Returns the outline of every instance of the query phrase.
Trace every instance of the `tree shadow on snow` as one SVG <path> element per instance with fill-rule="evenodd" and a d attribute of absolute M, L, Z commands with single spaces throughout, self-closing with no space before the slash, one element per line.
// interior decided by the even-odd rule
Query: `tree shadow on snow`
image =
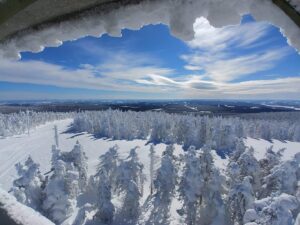
<path fill-rule="evenodd" d="M 170 223 L 170 210 L 171 200 L 169 199 L 163 199 L 159 196 L 157 195 L 153 197 L 150 196 L 150 198 L 146 200 L 146 201 L 143 207 L 145 212 L 146 211 L 150 211 L 150 216 L 143 223 L 143 224 L 148 225 L 169 225 Z"/>
<path fill-rule="evenodd" d="M 71 139 L 75 138 L 79 136 L 81 136 L 85 134 L 85 132 L 80 132 L 82 133 L 78 133 L 71 136 L 66 139 Z"/>

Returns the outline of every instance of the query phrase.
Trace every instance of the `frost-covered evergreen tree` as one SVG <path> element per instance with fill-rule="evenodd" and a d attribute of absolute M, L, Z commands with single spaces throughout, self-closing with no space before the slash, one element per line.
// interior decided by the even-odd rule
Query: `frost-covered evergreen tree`
<path fill-rule="evenodd" d="M 0 113 L 0 136 L 9 136 L 18 134 L 29 133 L 30 130 L 36 127 L 49 121 L 59 120 L 60 119 L 70 118 L 75 114 L 71 113 L 67 113 L 49 112 L 35 112 L 33 111 L 23 112 L 22 111 L 17 113 L 3 114 Z"/>
<path fill-rule="evenodd" d="M 261 169 L 262 176 L 266 176 L 266 175 L 270 174 L 271 170 L 277 165 L 281 162 L 282 153 L 283 153 L 285 149 L 280 149 L 279 151 L 275 152 L 273 149 L 273 144 L 272 146 L 266 149 L 266 152 L 264 158 L 259 161 Z"/>
<path fill-rule="evenodd" d="M 161 165 L 157 172 L 157 176 L 154 182 L 154 186 L 156 191 L 156 194 L 161 196 L 161 199 L 163 199 L 163 201 L 170 201 L 170 199 L 173 194 L 177 180 L 177 175 L 178 169 L 175 164 L 174 160 L 175 158 L 173 154 L 174 154 L 174 146 L 172 145 L 168 145 L 163 153 L 161 161 Z"/>
<path fill-rule="evenodd" d="M 79 194 L 85 191 L 87 184 L 87 157 L 86 157 L 82 147 L 77 140 L 77 142 L 72 151 L 68 152 L 61 152 L 56 146 L 52 146 L 52 174 L 46 183 L 43 192 L 44 199 L 42 208 L 47 217 L 58 224 L 63 223 L 67 218 L 71 216 L 73 212 L 76 205 L 76 200 Z"/>
<path fill-rule="evenodd" d="M 299 158 L 297 154 L 292 160 L 288 160 L 281 163 L 275 166 L 271 169 L 270 174 L 264 177 L 263 180 L 264 185 L 263 186 L 263 196 L 279 195 L 282 193 L 284 193 L 292 195 L 296 195 L 298 183 L 300 179 L 299 169 L 300 161 L 300 156 Z"/>
<path fill-rule="evenodd" d="M 155 191 L 153 196 L 149 196 L 148 200 L 145 205 L 145 211 L 150 211 L 147 220 L 146 225 L 159 225 L 168 224 L 170 213 L 170 207 L 172 199 L 173 198 L 177 181 L 177 175 L 178 169 L 176 165 L 175 158 L 174 153 L 173 155 L 174 149 L 174 145 L 168 145 L 163 153 L 161 160 L 161 164 L 157 171 L 156 175 L 156 179 L 154 181 L 154 191 Z M 152 207 L 148 207 L 150 204 Z"/>
<path fill-rule="evenodd" d="M 253 154 L 254 149 L 250 148 L 250 149 L 245 146 L 242 139 L 238 139 L 236 143 L 235 151 L 231 155 L 227 167 L 228 185 L 229 191 L 228 195 L 226 199 L 226 208 L 227 216 L 229 220 L 232 224 L 241 225 L 243 224 L 243 217 L 246 210 L 252 207 L 255 199 L 255 194 L 260 191 L 260 176 L 261 172 L 259 164 Z"/>
<path fill-rule="evenodd" d="M 241 178 L 243 178 L 247 176 L 251 176 L 252 177 L 251 182 L 253 186 L 254 193 L 256 194 L 260 189 L 261 184 L 260 181 L 261 171 L 260 166 L 257 159 L 254 156 L 254 150 L 251 146 L 251 148 L 246 149 L 246 151 L 241 155 L 237 161 L 237 163 L 240 167 L 240 174 Z"/>
<path fill-rule="evenodd" d="M 19 163 L 15 165 L 19 178 L 13 181 L 13 187 L 11 190 L 18 201 L 34 209 L 39 210 L 41 209 L 42 199 L 42 191 L 45 180 L 43 175 L 40 172 L 39 168 L 39 164 L 35 163 L 29 155 L 28 159 L 27 159 L 24 164 Z"/>
<path fill-rule="evenodd" d="M 234 184 L 229 191 L 226 203 L 228 216 L 232 224 L 237 225 L 242 225 L 243 223 L 243 218 L 246 211 L 247 210 L 253 207 L 253 203 L 255 199 L 252 187 L 252 184 L 250 183 L 251 177 L 244 177 L 242 181 Z"/>
<path fill-rule="evenodd" d="M 45 198 L 43 202 L 43 209 L 47 217 L 56 223 L 60 224 L 72 215 L 74 209 L 76 205 L 76 198 L 79 192 L 79 182 L 78 184 L 79 177 L 79 173 L 71 163 L 69 163 L 59 160 L 54 164 L 54 169 L 52 174 L 47 183 L 43 195 L 44 193 Z"/>
<path fill-rule="evenodd" d="M 116 219 L 119 223 L 124 224 L 133 224 L 138 219 L 140 208 L 139 200 L 142 195 L 143 191 L 144 176 L 143 171 L 143 165 L 139 161 L 136 151 L 138 147 L 134 147 L 130 152 L 128 157 L 120 163 L 117 173 L 116 186 L 118 193 L 123 195 L 123 204 L 121 209 Z"/>
<path fill-rule="evenodd" d="M 96 217 L 102 225 L 103 224 L 108 225 L 112 224 L 114 216 L 115 210 L 115 208 L 111 201 L 112 198 L 110 180 L 106 171 L 101 169 L 98 173 L 99 179 L 98 189 L 98 193 L 97 210 Z"/>
<path fill-rule="evenodd" d="M 251 177 L 250 181 L 253 187 L 253 190 L 256 197 L 261 190 L 260 191 L 261 184 L 261 170 L 260 165 L 258 161 L 254 156 L 254 150 L 255 149 L 246 147 L 243 142 L 240 138 L 236 143 L 235 151 L 231 154 L 227 168 L 227 174 L 229 177 L 229 185 L 230 187 L 244 180 L 245 177 Z"/>
<path fill-rule="evenodd" d="M 155 169 L 156 162 L 158 158 L 155 154 L 155 149 L 153 144 L 151 144 L 149 152 L 150 165 L 149 166 L 150 182 L 150 192 L 151 196 L 153 194 L 154 186 Z"/>
<path fill-rule="evenodd" d="M 112 190 L 115 190 L 112 188 L 113 184 L 116 189 L 116 183 L 118 164 L 118 151 L 119 147 L 116 145 L 111 147 L 107 152 L 99 157 L 100 161 L 98 165 L 96 176 L 95 176 L 97 180 L 95 185 L 97 186 L 97 208 L 98 210 L 96 216 L 102 224 L 111 224 L 113 221 L 115 210 L 115 208 L 111 201 L 112 195 Z"/>
<path fill-rule="evenodd" d="M 88 177 L 87 173 L 88 169 L 87 158 L 83 149 L 82 145 L 77 141 L 73 148 L 70 152 L 63 152 L 54 145 L 52 147 L 52 157 L 51 161 L 52 163 L 52 171 L 54 168 L 59 159 L 68 164 L 72 164 L 79 174 L 79 178 L 78 183 L 79 181 L 79 187 L 81 192 L 84 192 L 88 183 Z"/>
<path fill-rule="evenodd" d="M 261 183 L 262 183 L 261 187 L 259 191 L 258 198 L 264 198 L 268 197 L 271 193 L 273 188 L 274 183 L 272 182 L 274 181 L 270 176 L 272 173 L 273 169 L 281 163 L 281 159 L 282 153 L 284 149 L 282 149 L 277 152 L 273 151 L 273 146 L 272 146 L 266 150 L 266 153 L 264 158 L 259 161 L 261 169 Z"/>
<path fill-rule="evenodd" d="M 185 155 L 184 162 L 185 163 L 179 187 L 180 196 L 183 201 L 183 209 L 185 216 L 185 221 L 187 225 L 193 225 L 197 224 L 197 213 L 199 209 L 202 202 L 202 192 L 204 185 L 204 178 L 202 175 L 201 167 L 199 158 L 195 149 L 192 145 L 188 150 Z"/>
<path fill-rule="evenodd" d="M 183 115 L 170 114 L 161 112 L 134 112 L 130 111 L 124 112 L 117 110 L 108 110 L 99 112 L 83 112 L 76 115 L 73 124 L 73 129 L 78 132 L 83 131 L 87 131 L 101 137 L 106 137 L 114 139 L 122 139 L 131 140 L 137 138 L 146 139 L 150 135 L 149 141 L 155 143 L 164 143 L 168 144 L 175 143 L 182 145 L 186 151 L 190 145 L 194 145 L 197 149 L 201 147 L 205 144 L 210 146 L 214 149 L 231 151 L 234 147 L 234 138 L 250 137 L 257 138 L 287 140 L 299 141 L 300 114 L 296 113 L 282 113 L 242 115 L 238 117 L 221 117 L 217 116 L 211 117 L 205 116 Z"/>
<path fill-rule="evenodd" d="M 117 145 L 112 146 L 114 147 L 109 148 L 109 150 L 104 154 L 99 157 L 100 162 L 99 162 L 96 176 L 101 173 L 105 173 L 108 179 L 109 179 L 109 182 L 112 186 L 114 190 L 115 188 L 116 178 L 117 174 L 118 162 L 118 154 L 119 146 Z"/>
<path fill-rule="evenodd" d="M 223 201 L 221 196 L 224 191 L 223 184 L 225 180 L 223 176 L 221 175 L 219 171 L 214 165 L 213 158 L 211 154 L 211 149 L 205 146 L 200 149 L 200 158 L 199 156 L 200 161 L 201 173 L 203 177 L 204 182 L 203 187 L 200 194 L 201 198 L 201 203 L 199 213 L 199 218 L 198 220 L 200 224 L 211 224 L 215 217 L 220 216 L 224 213 L 223 210 L 224 210 L 223 205 Z"/>
<path fill-rule="evenodd" d="M 256 200 L 252 209 L 247 210 L 244 216 L 244 223 L 242 224 L 249 225 L 295 225 L 295 220 L 293 215 L 293 211 L 299 207 L 299 203 L 295 197 L 284 193 L 276 197 L 268 197 L 260 200 Z"/>
<path fill-rule="evenodd" d="M 87 173 L 88 169 L 87 159 L 88 159 L 85 153 L 81 144 L 77 141 L 74 147 L 70 153 L 69 151 L 69 157 L 79 173 L 79 186 L 81 190 L 81 191 L 85 191 L 88 181 L 88 177 Z"/>

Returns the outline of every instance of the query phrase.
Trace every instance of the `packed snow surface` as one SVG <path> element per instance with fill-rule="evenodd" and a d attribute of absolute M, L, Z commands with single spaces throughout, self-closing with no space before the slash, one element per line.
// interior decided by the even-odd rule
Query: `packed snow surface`
<path fill-rule="evenodd" d="M 89 35 L 99 37 L 106 33 L 112 36 L 121 36 L 121 30 L 125 28 L 132 29 L 139 29 L 145 25 L 162 23 L 168 25 L 173 35 L 184 40 L 191 40 L 194 36 L 194 32 L 193 25 L 196 19 L 202 17 L 207 18 L 211 25 L 215 27 L 221 27 L 239 23 L 242 16 L 246 14 L 252 14 L 257 21 L 267 21 L 280 28 L 280 30 L 287 39 L 289 44 L 300 50 L 300 29 L 285 13 L 270 0 L 177 0 L 165 0 L 163 1 L 157 0 L 152 1 L 146 0 L 138 4 L 123 6 L 113 10 L 105 12 L 96 12 L 86 13 L 71 21 L 67 21 L 57 24 L 44 26 L 39 29 L 27 31 L 0 45 L 0 55 L 6 58 L 19 58 L 22 51 L 40 52 L 46 47 L 60 46 L 64 41 L 77 39 Z M 295 0 L 291 1 L 295 8 L 299 9 L 300 3 Z"/>

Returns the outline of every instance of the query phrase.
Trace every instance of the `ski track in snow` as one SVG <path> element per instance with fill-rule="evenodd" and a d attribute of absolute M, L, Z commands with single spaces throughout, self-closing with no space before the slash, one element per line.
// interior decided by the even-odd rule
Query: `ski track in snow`
<path fill-rule="evenodd" d="M 17 176 L 15 168 L 15 164 L 19 162 L 24 162 L 29 155 L 37 162 L 40 164 L 42 173 L 49 171 L 50 167 L 51 151 L 51 147 L 54 143 L 54 133 L 53 129 L 54 125 L 58 125 L 59 137 L 59 148 L 63 151 L 71 151 L 77 140 L 81 143 L 88 158 L 89 174 L 90 175 L 95 173 L 99 156 L 105 153 L 108 149 L 116 144 L 120 147 L 119 152 L 120 158 L 126 158 L 130 150 L 136 146 L 140 146 L 137 152 L 141 161 L 144 165 L 144 172 L 147 179 L 145 184 L 144 195 L 146 199 L 149 192 L 149 159 L 148 155 L 150 146 L 145 144 L 148 142 L 144 140 L 135 140 L 131 141 L 121 140 L 114 140 L 96 139 L 93 135 L 85 133 L 76 134 L 72 133 L 65 133 L 72 121 L 72 119 L 59 120 L 61 121 L 50 122 L 40 126 L 30 132 L 30 135 L 24 134 L 0 139 L 0 185 L 4 190 L 9 190 L 12 185 L 12 182 Z M 281 142 L 273 139 L 273 143 L 264 140 L 260 140 L 249 138 L 245 140 L 246 146 L 253 146 L 255 150 L 255 156 L 260 160 L 264 155 L 266 148 L 274 144 L 274 150 L 278 150 L 281 148 L 287 148 L 283 156 L 283 160 L 291 159 L 293 155 L 300 151 L 300 142 Z M 222 159 L 213 151 L 213 156 L 215 159 L 215 165 L 223 171 L 226 167 L 228 159 Z M 164 150 L 166 145 L 164 144 L 159 144 L 155 146 L 156 153 L 159 157 Z M 183 153 L 181 146 L 175 144 L 175 156 Z M 157 162 L 155 169 L 159 167 L 159 162 Z"/>

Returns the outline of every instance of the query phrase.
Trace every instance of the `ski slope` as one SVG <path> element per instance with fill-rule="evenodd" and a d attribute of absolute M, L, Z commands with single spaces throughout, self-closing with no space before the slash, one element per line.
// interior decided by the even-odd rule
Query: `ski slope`
<path fill-rule="evenodd" d="M 137 146 L 141 146 L 137 151 L 141 161 L 144 164 L 146 176 L 149 167 L 148 158 L 149 149 L 150 147 L 145 140 L 136 140 L 130 141 L 120 140 L 114 141 L 103 139 L 96 139 L 92 135 L 85 133 L 80 133 L 74 134 L 70 133 L 66 133 L 72 121 L 71 119 L 61 120 L 62 121 L 51 122 L 41 126 L 31 131 L 29 135 L 26 134 L 0 139 L 0 184 L 3 189 L 9 190 L 12 184 L 12 182 L 17 176 L 15 168 L 16 163 L 25 161 L 29 155 L 37 162 L 40 164 L 41 172 L 45 173 L 50 170 L 51 146 L 55 143 L 54 134 L 54 125 L 57 125 L 59 134 L 59 148 L 63 151 L 71 151 L 77 140 L 81 143 L 88 158 L 89 175 L 94 174 L 98 163 L 99 156 L 105 153 L 108 149 L 116 144 L 120 147 L 119 153 L 121 158 L 125 158 L 131 149 Z M 159 156 L 165 148 L 166 144 L 160 144 L 154 148 Z M 177 145 L 175 154 L 179 154 L 183 152 L 180 146 Z"/>

